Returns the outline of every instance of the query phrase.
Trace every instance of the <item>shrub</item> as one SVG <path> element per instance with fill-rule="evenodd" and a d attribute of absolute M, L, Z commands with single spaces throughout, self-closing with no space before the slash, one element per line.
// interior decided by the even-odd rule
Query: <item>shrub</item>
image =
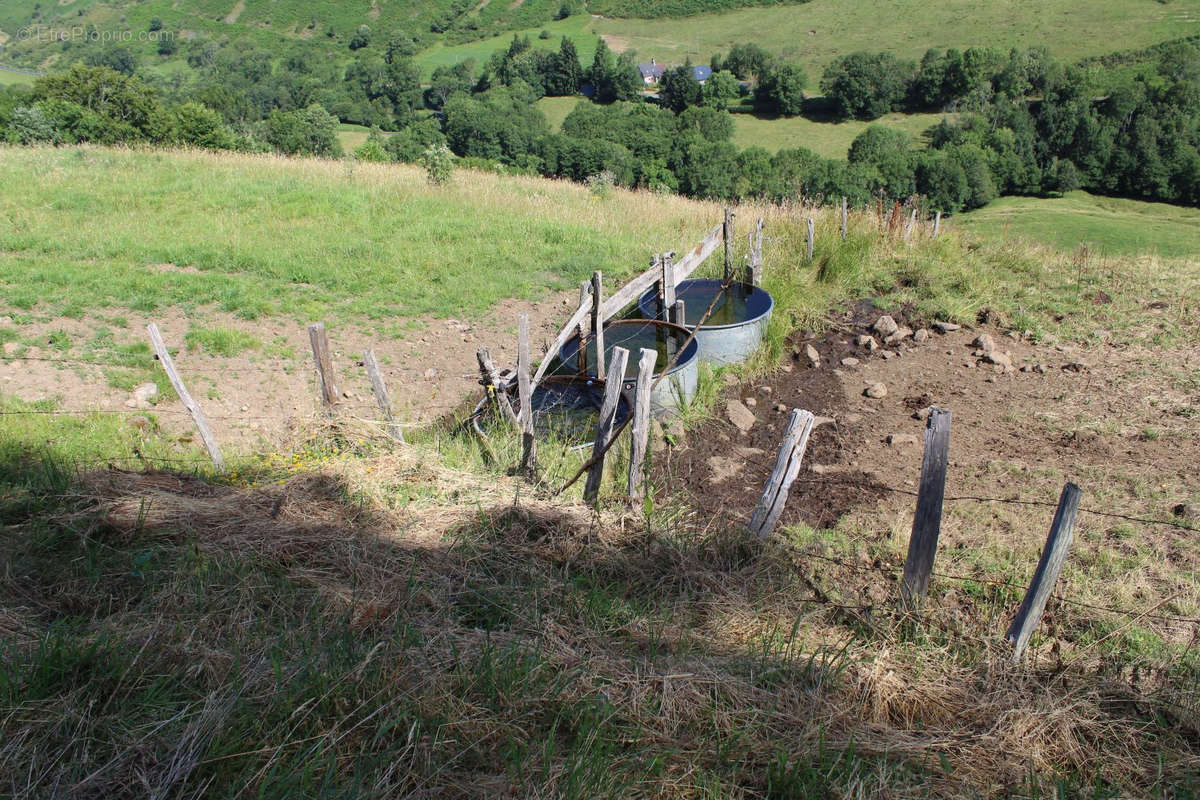
<path fill-rule="evenodd" d="M 426 149 L 421 158 L 421 164 L 425 169 L 428 182 L 434 185 L 445 185 L 451 180 L 454 167 L 454 156 L 445 144 L 440 144 Z"/>

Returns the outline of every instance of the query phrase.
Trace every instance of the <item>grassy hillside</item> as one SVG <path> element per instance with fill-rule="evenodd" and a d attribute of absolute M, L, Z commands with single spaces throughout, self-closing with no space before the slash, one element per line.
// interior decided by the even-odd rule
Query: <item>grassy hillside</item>
<path fill-rule="evenodd" d="M 805 65 L 815 83 L 824 67 L 838 55 L 858 50 L 887 51 L 916 60 L 929 48 L 991 46 L 1003 48 L 1045 46 L 1063 62 L 1126 48 L 1134 48 L 1200 32 L 1200 0 L 1175 0 L 1166 4 L 1151 0 L 997 0 L 949 0 L 932 11 L 927 4 L 913 0 L 814 0 L 806 4 L 748 9 L 676 19 L 600 19 L 593 28 L 616 48 L 636 50 L 643 58 L 682 62 L 686 56 L 705 63 L 714 51 L 727 51 L 732 43 L 753 42 Z"/>
<path fill-rule="evenodd" d="M 1013 197 L 1002 198 L 986 207 L 961 216 L 955 223 L 969 231 L 994 240 L 1025 238 L 1067 250 L 1085 246 L 1093 252 L 1114 256 L 1152 253 L 1167 257 L 1200 258 L 1200 210 L 1165 204 L 1096 196 L 1077 190 L 1061 198 L 1048 199 Z"/>
<path fill-rule="evenodd" d="M 47 400 L 15 401 L 33 362 L 4 346 L 0 378 L 0 773 L 13 796 L 456 797 L 679 798 L 1187 796 L 1200 774 L 1200 665 L 1193 640 L 1199 612 L 1197 522 L 1170 508 L 1198 502 L 1194 358 L 1200 261 L 1079 258 L 1015 241 L 972 243 L 951 229 L 935 241 L 923 225 L 907 240 L 856 210 L 844 242 L 832 210 L 739 206 L 739 234 L 760 214 L 766 221 L 764 280 L 776 303 L 765 349 L 748 366 L 704 377 L 685 432 L 653 436 L 653 498 L 632 509 L 623 496 L 624 440 L 595 507 L 554 491 L 585 456 L 540 442 L 544 484 L 510 475 L 518 437 L 498 431 L 486 447 L 454 421 L 413 430 L 401 446 L 350 413 L 310 419 L 287 449 L 249 453 L 230 442 L 226 475 L 199 466 L 194 441 L 159 429 L 159 415 L 184 413 L 172 398 L 151 409 L 75 416 Z M 29 331 L 146 310 L 416 320 L 447 312 L 469 321 L 502 297 L 538 297 L 601 266 L 610 275 L 633 271 L 649 252 L 683 248 L 721 217 L 719 205 L 618 189 L 601 198 L 568 183 L 460 172 L 449 187 L 432 187 L 411 167 L 185 152 L 0 148 L 0 182 L 25 188 L 0 195 L 0 344 L 21 344 Z M 773 453 L 741 445 L 718 400 L 753 397 L 760 430 L 780 402 L 825 410 L 792 498 L 827 490 L 844 505 L 852 461 L 879 474 L 829 529 L 789 521 L 770 542 L 746 535 L 743 517 L 756 492 L 716 514 L 698 514 L 686 501 L 685 448 L 711 447 L 769 470 Z M 897 595 L 920 461 L 918 407 L 933 400 L 954 406 L 951 474 L 938 563 L 927 602 L 906 608 Z M 849 338 L 843 300 L 852 314 L 979 325 L 1043 372 L 987 370 L 970 358 L 976 330 L 816 369 L 791 357 L 797 329 L 831 332 L 823 348 Z M 1063 481 L 1085 485 L 1081 512 L 1069 560 L 1027 660 L 1014 667 L 1001 635 L 1035 566 Z M 171 469 L 115 470 L 116 456 L 176 458 Z M 891 370 L 884 401 L 862 397 L 868 370 Z M 42 358 L 68 358 L 72 347 L 57 333 L 38 341 Z M 806 216 L 817 221 L 814 259 L 805 258 Z M 200 348 L 237 346 L 196 331 Z"/>

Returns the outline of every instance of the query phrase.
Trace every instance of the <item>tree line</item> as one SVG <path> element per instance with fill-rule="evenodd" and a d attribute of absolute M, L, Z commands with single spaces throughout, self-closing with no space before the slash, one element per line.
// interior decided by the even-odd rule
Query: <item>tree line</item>
<path fill-rule="evenodd" d="M 616 184 L 719 199 L 804 197 L 817 202 L 845 197 L 855 204 L 925 195 L 927 208 L 949 212 L 981 207 L 1002 194 L 1047 194 L 1083 187 L 1097 192 L 1200 205 L 1200 57 L 1193 42 L 1156 50 L 1153 65 L 1122 82 L 1110 81 L 1099 94 L 1095 72 L 1061 65 L 1041 50 L 930 51 L 919 63 L 906 63 L 886 53 L 853 53 L 835 60 L 820 78 L 822 97 L 805 97 L 806 73 L 752 44 L 737 45 L 710 61 L 711 76 L 701 85 L 688 63 L 666 71 L 657 87 L 657 102 L 647 102 L 633 54 L 614 54 L 601 40 L 590 66 L 584 67 L 569 37 L 550 49 L 519 36 L 485 62 L 439 67 L 424 86 L 412 58 L 419 44 L 408 36 L 361 47 L 347 67 L 320 61 L 301 48 L 274 55 L 247 42 L 187 44 L 197 79 L 151 83 L 124 64 L 95 59 L 37 81 L 33 88 L 0 90 L 0 131 L 9 143 L 143 142 L 326 156 L 341 156 L 336 130 L 340 120 L 371 126 L 372 134 L 355 155 L 368 160 L 416 161 L 442 145 L 470 165 L 582 180 L 601 174 Z M 826 159 L 802 147 L 771 153 L 760 147 L 738 148 L 733 144 L 733 103 L 769 114 L 819 114 L 872 119 L 891 110 L 945 110 L 948 115 L 928 132 L 926 146 L 916 147 L 907 135 L 884 126 L 870 125 L 852 144 L 845 159 Z M 534 102 L 544 96 L 583 96 L 557 133 L 551 130 Z"/>

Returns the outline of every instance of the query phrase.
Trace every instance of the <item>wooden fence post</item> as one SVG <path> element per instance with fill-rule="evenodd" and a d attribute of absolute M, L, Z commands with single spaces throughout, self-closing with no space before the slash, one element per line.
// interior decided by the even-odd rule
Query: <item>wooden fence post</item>
<path fill-rule="evenodd" d="M 534 435 L 533 416 L 531 401 L 529 320 L 528 313 L 520 313 L 518 324 L 518 345 L 517 368 L 518 391 L 520 411 L 519 416 L 521 427 L 523 448 L 521 470 L 527 477 L 532 478 L 536 476 L 536 444 Z"/>
<path fill-rule="evenodd" d="M 757 220 L 754 230 L 748 235 L 750 256 L 745 282 L 755 286 L 760 285 L 762 278 L 762 245 L 764 221 L 760 216 Z"/>
<path fill-rule="evenodd" d="M 338 391 L 333 381 L 333 371 L 328 341 L 324 323 L 319 323 L 308 324 L 308 332 L 320 389 L 322 401 L 327 413 L 332 413 L 332 409 L 339 401 Z"/>
<path fill-rule="evenodd" d="M 674 273 L 673 251 L 661 255 L 660 262 L 662 273 L 662 280 L 663 292 L 662 297 L 663 319 L 671 322 L 676 300 L 676 284 Z"/>
<path fill-rule="evenodd" d="M 799 472 L 808 441 L 815 422 L 815 416 L 807 410 L 793 409 L 774 466 L 748 524 L 749 531 L 763 538 L 769 537 L 776 525 L 786 503 L 789 491 Z"/>
<path fill-rule="evenodd" d="M 942 215 L 942 211 L 935 211 L 934 227 L 933 225 L 932 238 L 936 239 L 939 235 L 940 231 L 940 223 Z"/>
<path fill-rule="evenodd" d="M 402 429 L 394 422 L 391 401 L 374 353 L 372 348 L 363 353 L 363 363 L 369 379 L 375 399 L 386 422 L 389 435 L 397 441 L 404 442 Z"/>
<path fill-rule="evenodd" d="M 1040 622 L 1046 604 L 1064 564 L 1073 538 L 1073 530 L 1080 502 L 1081 490 L 1073 483 L 1067 483 L 1063 488 L 1050 531 L 1029 587 L 1018 611 L 1006 635 L 1006 639 L 1013 647 L 1012 663 L 1018 663 L 1023 656 L 1033 632 Z"/>
<path fill-rule="evenodd" d="M 671 321 L 677 325 L 686 326 L 685 301 L 681 300 L 676 300 L 672 310 Z"/>
<path fill-rule="evenodd" d="M 902 580 L 902 597 L 906 603 L 912 603 L 926 594 L 936 554 L 943 508 L 951 423 L 951 410 L 934 407 L 930 412 L 925 433 L 924 450 L 918 496 Z"/>
<path fill-rule="evenodd" d="M 813 218 L 807 218 L 807 260 L 811 262 L 813 260 L 814 250 L 814 241 L 815 237 L 814 222 Z"/>
<path fill-rule="evenodd" d="M 602 307 L 603 303 L 603 288 L 601 271 L 594 271 L 592 279 L 592 311 L 591 322 L 597 362 L 595 366 L 597 378 L 604 379 L 604 320 Z M 579 351 L 586 351 L 585 343 L 581 338 Z"/>
<path fill-rule="evenodd" d="M 915 208 L 911 210 L 911 211 L 903 232 L 903 239 L 907 242 L 915 225 L 917 212 Z"/>
<path fill-rule="evenodd" d="M 481 378 L 481 384 L 485 387 L 485 391 L 492 391 L 504 417 L 520 431 L 520 423 L 506 391 L 500 383 L 499 374 L 492 360 L 489 348 L 484 347 L 477 350 L 477 357 Z"/>
<path fill-rule="evenodd" d="M 613 349 L 609 362 L 607 373 L 610 377 L 606 383 L 604 399 L 599 413 L 592 455 L 594 462 L 590 469 L 583 494 L 585 502 L 593 502 L 597 497 L 603 476 L 605 453 L 604 449 L 613 430 L 620 399 L 624 373 L 627 365 L 628 351 L 624 348 L 618 346 Z"/>
<path fill-rule="evenodd" d="M 845 241 L 847 237 L 847 199 L 844 195 L 841 200 L 841 237 L 842 241 Z"/>
<path fill-rule="evenodd" d="M 724 218 L 722 230 L 724 249 L 724 278 L 728 282 L 733 270 L 733 264 L 732 247 L 734 232 L 734 212 L 728 207 L 724 209 Z"/>
<path fill-rule="evenodd" d="M 656 351 L 649 349 L 641 349 L 636 384 L 635 405 L 632 423 L 631 452 L 628 476 L 628 497 L 633 500 L 641 500 L 644 492 L 644 481 L 643 466 L 648 440 L 651 402 L 651 383 L 657 359 Z"/>
<path fill-rule="evenodd" d="M 177 371 L 156 323 L 150 323 L 147 327 L 153 348 L 173 387 L 197 428 L 203 443 L 216 469 L 223 473 L 225 466 L 222 455 L 206 419 L 199 405 L 191 396 Z"/>

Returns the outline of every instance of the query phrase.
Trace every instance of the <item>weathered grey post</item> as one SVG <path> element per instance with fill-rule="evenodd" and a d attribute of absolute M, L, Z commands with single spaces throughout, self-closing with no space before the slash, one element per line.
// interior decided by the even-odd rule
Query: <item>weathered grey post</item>
<path fill-rule="evenodd" d="M 951 410 L 934 407 L 930 412 L 925 433 L 924 452 L 918 496 L 902 580 L 902 598 L 910 604 L 926 594 L 935 558 L 943 509 L 951 424 Z"/>
<path fill-rule="evenodd" d="M 760 217 L 757 221 L 754 230 L 748 235 L 750 255 L 746 278 L 746 283 L 756 286 L 761 284 L 762 276 L 762 241 L 764 220 Z"/>
<path fill-rule="evenodd" d="M 932 238 L 937 238 L 940 232 L 940 223 L 942 215 L 942 211 L 939 210 L 935 212 L 934 226 L 933 227 Z"/>
<path fill-rule="evenodd" d="M 517 369 L 519 404 L 520 408 L 519 417 L 521 428 L 523 448 L 521 470 L 528 477 L 533 477 L 536 473 L 536 452 L 531 401 L 529 325 L 528 313 L 520 313 L 518 325 L 518 346 Z"/>
<path fill-rule="evenodd" d="M 1029 587 L 1021 605 L 1006 635 L 1006 639 L 1013 647 L 1012 662 L 1017 663 L 1022 658 L 1033 632 L 1040 622 L 1046 604 L 1064 564 L 1073 538 L 1073 530 L 1079 507 L 1081 491 L 1075 483 L 1067 483 L 1063 488 L 1050 531 Z"/>
<path fill-rule="evenodd" d="M 390 397 L 377 362 L 373 349 L 367 349 L 363 355 L 363 363 L 369 379 L 375 399 L 386 422 L 389 435 L 397 441 L 404 442 L 403 431 L 394 421 Z"/>
<path fill-rule="evenodd" d="M 501 384 L 498 371 L 495 366 L 491 357 L 489 348 L 484 347 L 477 350 L 477 357 L 481 378 L 481 384 L 489 391 L 493 393 L 504 417 L 508 420 L 520 431 L 521 426 L 517 415 L 513 408 L 507 393 Z"/>
<path fill-rule="evenodd" d="M 581 318 L 578 328 L 579 345 L 578 352 L 578 362 L 580 374 L 586 374 L 587 366 L 586 339 L 589 333 L 591 315 L 585 318 Z M 592 280 L 580 282 L 580 307 L 589 306 L 594 307 L 592 296 L 593 287 Z"/>
<path fill-rule="evenodd" d="M 225 467 L 222 455 L 206 419 L 199 405 L 189 393 L 176 368 L 159 330 L 155 323 L 150 323 L 147 327 L 153 348 L 173 387 L 197 428 L 203 443 L 216 469 L 223 472 Z"/>
<path fill-rule="evenodd" d="M 915 225 L 917 212 L 915 208 L 911 210 L 911 211 L 903 233 L 903 239 L 908 242 L 912 230 Z"/>
<path fill-rule="evenodd" d="M 672 317 L 671 321 L 679 325 L 686 325 L 685 305 L 685 301 L 681 300 L 676 300 L 672 310 Z"/>
<path fill-rule="evenodd" d="M 333 370 L 326 331 L 324 323 L 315 323 L 308 326 L 309 338 L 319 382 L 322 401 L 327 413 L 332 413 L 332 407 L 339 402 L 338 392 L 333 382 Z"/>
<path fill-rule="evenodd" d="M 671 316 L 674 310 L 676 299 L 676 284 L 674 273 L 673 253 L 668 252 L 660 256 L 660 263 L 662 278 L 662 298 L 663 318 L 667 321 L 672 321 Z"/>
<path fill-rule="evenodd" d="M 722 230 L 724 249 L 724 277 L 727 282 L 732 274 L 733 268 L 732 246 L 734 233 L 734 212 L 729 208 L 724 208 L 724 218 Z"/>
<path fill-rule="evenodd" d="M 631 451 L 628 478 L 628 497 L 634 501 L 643 498 L 644 488 L 643 464 L 646 452 L 649 430 L 651 399 L 651 382 L 658 354 L 652 349 L 641 349 L 636 382 L 635 406 L 632 424 Z"/>
<path fill-rule="evenodd" d="M 811 218 L 807 218 L 807 260 L 811 262 L 813 260 L 814 250 L 814 240 L 815 236 L 814 225 L 814 220 Z"/>
<path fill-rule="evenodd" d="M 592 311 L 591 322 L 596 354 L 596 376 L 600 379 L 604 379 L 604 334 L 603 330 L 604 320 L 602 307 L 603 303 L 603 296 L 602 275 L 601 271 L 595 271 L 591 280 L 592 298 Z M 579 348 L 581 352 L 585 351 L 585 342 L 581 339 Z"/>
<path fill-rule="evenodd" d="M 844 195 L 841 199 L 841 237 L 842 241 L 845 241 L 847 237 L 847 199 Z"/>
<path fill-rule="evenodd" d="M 613 430 L 620 399 L 624 373 L 627 365 L 628 351 L 624 348 L 618 346 L 613 349 L 609 362 L 607 373 L 611 378 L 606 382 L 604 399 L 599 414 L 593 448 L 593 460 L 584 489 L 584 501 L 589 502 L 596 500 L 603 477 L 605 454 L 604 448 Z"/>
<path fill-rule="evenodd" d="M 764 538 L 772 533 L 784 508 L 791 487 L 798 475 L 815 419 L 814 415 L 807 410 L 793 409 L 774 466 L 748 524 L 749 531 Z"/>

